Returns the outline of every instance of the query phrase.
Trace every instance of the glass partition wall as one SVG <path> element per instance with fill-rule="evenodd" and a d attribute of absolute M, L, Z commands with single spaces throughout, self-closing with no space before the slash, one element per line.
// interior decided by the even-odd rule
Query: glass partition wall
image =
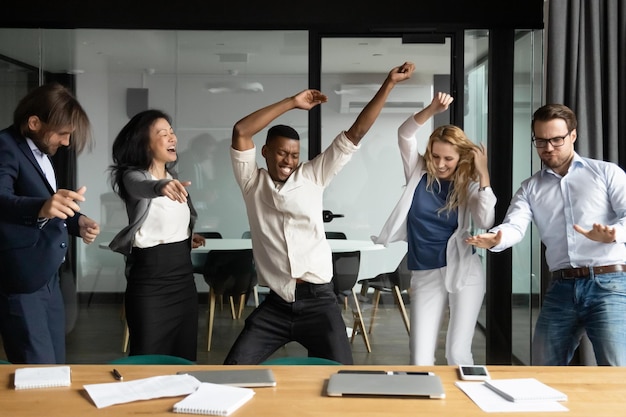
<path fill-rule="evenodd" d="M 542 36 L 539 32 L 527 31 L 517 31 L 515 44 L 514 93 L 514 131 L 513 146 L 514 152 L 512 193 L 516 192 L 522 181 L 541 168 L 541 162 L 531 142 L 531 123 L 533 112 L 542 105 L 543 59 Z M 534 327 L 540 307 L 542 260 L 542 250 L 539 234 L 533 222 L 523 240 L 512 248 L 513 261 L 512 270 L 512 356 L 515 361 L 528 366 L 531 362 L 531 343 Z"/>
<path fill-rule="evenodd" d="M 308 88 L 308 36 L 306 31 L 164 31 L 79 29 L 75 30 L 3 29 L 0 38 L 0 54 L 27 67 L 42 68 L 45 73 L 71 75 L 76 95 L 90 116 L 93 127 L 94 147 L 77 157 L 77 185 L 87 185 L 87 201 L 81 204 L 81 210 L 101 223 L 102 232 L 96 242 L 103 246 L 128 222 L 122 202 L 112 191 L 107 169 L 111 162 L 112 143 L 118 131 L 136 112 L 149 108 L 161 109 L 171 116 L 178 139 L 178 169 L 181 179 L 190 179 L 193 185 L 189 190 L 199 214 L 197 231 L 216 230 L 226 238 L 239 238 L 249 228 L 240 191 L 234 180 L 228 152 L 232 127 L 238 119 L 263 106 Z M 125 288 L 122 257 L 96 245 L 77 245 L 77 291 L 82 292 L 123 292 Z M 301 160 L 308 160 L 307 113 L 293 110 L 276 122 L 292 125 L 300 132 L 302 144 Z M 1 111 L 5 125 L 9 124 L 14 106 L 28 89 L 17 81 L 3 83 L 1 96 L 13 96 L 14 100 L 4 103 Z M 264 131 L 256 137 L 258 146 L 264 144 Z M 208 289 L 200 278 L 197 283 L 200 290 Z"/>
<path fill-rule="evenodd" d="M 228 152 L 232 127 L 237 120 L 253 111 L 309 87 L 309 35 L 307 31 L 198 31 L 63 29 L 0 29 L 0 119 L 3 127 L 10 124 L 15 103 L 32 87 L 59 78 L 70 84 L 89 115 L 93 124 L 94 147 L 77 157 L 77 186 L 87 185 L 87 198 L 80 210 L 101 222 L 102 232 L 95 245 L 77 245 L 76 286 L 78 293 L 122 293 L 125 288 L 122 256 L 101 248 L 128 222 L 123 205 L 112 192 L 108 177 L 112 143 L 117 132 L 136 112 L 154 107 L 171 114 L 178 139 L 180 178 L 192 180 L 190 192 L 199 212 L 198 231 L 214 230 L 229 238 L 238 238 L 249 229 L 240 191 L 233 179 Z M 397 126 L 409 115 L 429 103 L 435 91 L 450 91 L 453 53 L 450 37 L 440 44 L 403 44 L 398 37 L 364 38 L 323 38 L 321 88 L 330 98 L 321 108 L 321 138 L 309 138 L 307 111 L 293 110 L 276 121 L 294 126 L 302 136 L 301 160 L 308 160 L 309 139 L 319 141 L 323 150 L 341 129 L 347 129 L 391 68 L 411 59 L 419 67 L 409 86 L 398 90 L 349 165 L 335 179 L 325 195 L 324 208 L 342 215 L 326 225 L 328 231 L 343 231 L 351 239 L 367 239 L 379 231 L 400 194 L 404 180 L 396 144 Z M 540 32 L 521 32 L 516 45 L 516 95 L 515 130 L 516 156 L 514 188 L 539 165 L 532 158 L 529 130 L 532 111 L 540 102 L 542 64 Z M 464 102 L 455 102 L 469 138 L 487 144 L 487 65 L 488 31 L 465 31 L 464 42 Z M 528 351 L 537 303 L 540 260 L 537 234 L 528 233 L 529 242 L 516 249 L 512 274 L 516 312 L 513 320 L 522 319 L 522 333 L 514 322 L 514 353 L 521 363 L 530 363 Z M 256 136 L 257 147 L 264 143 L 265 131 Z M 202 279 L 197 280 L 199 291 L 208 290 Z M 400 258 L 405 249 L 401 243 L 394 254 Z M 447 114 L 445 119 L 432 122 L 438 124 L 453 122 Z M 432 126 L 420 132 L 427 138 Z"/>

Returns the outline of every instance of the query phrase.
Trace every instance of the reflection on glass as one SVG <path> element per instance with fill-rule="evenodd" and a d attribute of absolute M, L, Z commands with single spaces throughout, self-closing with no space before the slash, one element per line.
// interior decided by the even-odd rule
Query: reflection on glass
<path fill-rule="evenodd" d="M 512 193 L 516 192 L 521 182 L 535 172 L 537 155 L 528 138 L 531 136 L 530 127 L 533 112 L 539 105 L 541 97 L 541 84 L 542 52 L 537 32 L 519 31 L 515 45 L 514 123 L 514 132 L 513 151 L 516 156 L 513 161 L 513 174 Z M 530 349 L 534 325 L 538 312 L 540 289 L 541 265 L 541 243 L 534 224 L 528 230 L 523 240 L 512 248 L 513 261 L 512 274 L 512 335 L 513 357 L 515 361 L 528 366 L 531 362 Z"/>
<path fill-rule="evenodd" d="M 182 178 L 192 181 L 189 193 L 200 214 L 197 230 L 217 230 L 225 237 L 238 238 L 249 228 L 240 190 L 234 181 L 229 156 L 231 130 L 236 120 L 257 109 L 308 87 L 308 35 L 306 31 L 191 31 L 79 29 L 75 30 L 21 29 L 0 29 L 0 63 L 2 55 L 69 80 L 75 88 L 76 95 L 90 116 L 94 128 L 95 150 L 79 155 L 77 184 L 88 186 L 85 202 L 80 206 L 82 210 L 101 223 L 100 243 L 110 240 L 128 221 L 123 205 L 113 193 L 107 177 L 113 137 L 135 112 L 148 108 L 160 109 L 172 115 L 177 138 L 178 166 Z M 78 245 L 78 291 L 121 292 L 125 287 L 121 256 L 115 258 L 96 246 Z M 291 112 L 277 122 L 293 125 L 302 137 L 302 160 L 308 159 L 308 120 L 306 112 Z M 2 117 L 9 117 L 14 103 L 2 103 Z M 259 148 L 265 143 L 265 131 L 254 139 Z M 25 90 L 1 96 L 22 96 Z M 260 157 L 258 163 L 265 167 L 264 160 Z"/>

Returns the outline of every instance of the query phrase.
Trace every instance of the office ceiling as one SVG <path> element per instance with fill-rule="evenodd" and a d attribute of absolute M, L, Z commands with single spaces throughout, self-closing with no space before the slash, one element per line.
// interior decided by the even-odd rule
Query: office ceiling
<path fill-rule="evenodd" d="M 46 70 L 55 72 L 82 73 L 90 71 L 125 72 L 145 73 L 149 75 L 173 73 L 207 75 L 268 74 L 296 74 L 308 72 L 308 34 L 304 31 L 191 31 L 79 29 L 69 30 L 4 29 L 0 29 L 0 54 L 33 66 L 38 66 L 39 48 L 39 33 L 44 33 L 41 47 L 43 64 Z M 409 60 L 418 63 L 419 70 L 426 74 L 448 73 L 450 66 L 450 39 L 443 48 L 441 44 L 402 44 L 401 38 L 325 38 L 322 45 L 322 64 L 324 73 L 386 73 L 393 66 Z M 487 39 L 479 36 L 471 45 L 466 45 L 466 53 L 474 57 L 486 49 Z"/>

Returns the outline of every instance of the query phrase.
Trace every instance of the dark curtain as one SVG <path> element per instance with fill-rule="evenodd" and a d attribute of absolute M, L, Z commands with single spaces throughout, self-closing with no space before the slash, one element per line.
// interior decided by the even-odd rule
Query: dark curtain
<path fill-rule="evenodd" d="M 626 86 L 626 0 L 549 0 L 548 7 L 546 86 L 546 102 L 563 103 L 577 112 L 578 120 L 576 151 L 583 156 L 617 162 L 622 168 L 626 167 Z"/>
<path fill-rule="evenodd" d="M 546 103 L 563 103 L 576 112 L 578 120 L 576 151 L 582 156 L 618 163 L 622 168 L 626 167 L 626 75 L 626 0 L 548 0 L 546 88 Z M 596 364 L 589 338 L 584 337 L 579 350 L 578 360 L 580 364 L 592 365 Z"/>

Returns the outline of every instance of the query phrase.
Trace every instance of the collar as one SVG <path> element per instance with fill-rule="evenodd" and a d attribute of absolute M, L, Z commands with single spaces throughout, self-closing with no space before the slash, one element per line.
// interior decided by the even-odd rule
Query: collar
<path fill-rule="evenodd" d="M 571 162 L 567 172 L 570 173 L 573 169 L 587 165 L 586 161 L 581 157 L 578 153 L 574 152 L 574 156 Z M 554 175 L 558 175 L 551 168 L 543 166 L 541 172 L 541 176 L 548 174 Z"/>
<path fill-rule="evenodd" d="M 31 138 L 27 137 L 26 136 L 26 140 L 33 154 L 39 157 L 43 157 L 45 155 L 37 146 Z"/>

